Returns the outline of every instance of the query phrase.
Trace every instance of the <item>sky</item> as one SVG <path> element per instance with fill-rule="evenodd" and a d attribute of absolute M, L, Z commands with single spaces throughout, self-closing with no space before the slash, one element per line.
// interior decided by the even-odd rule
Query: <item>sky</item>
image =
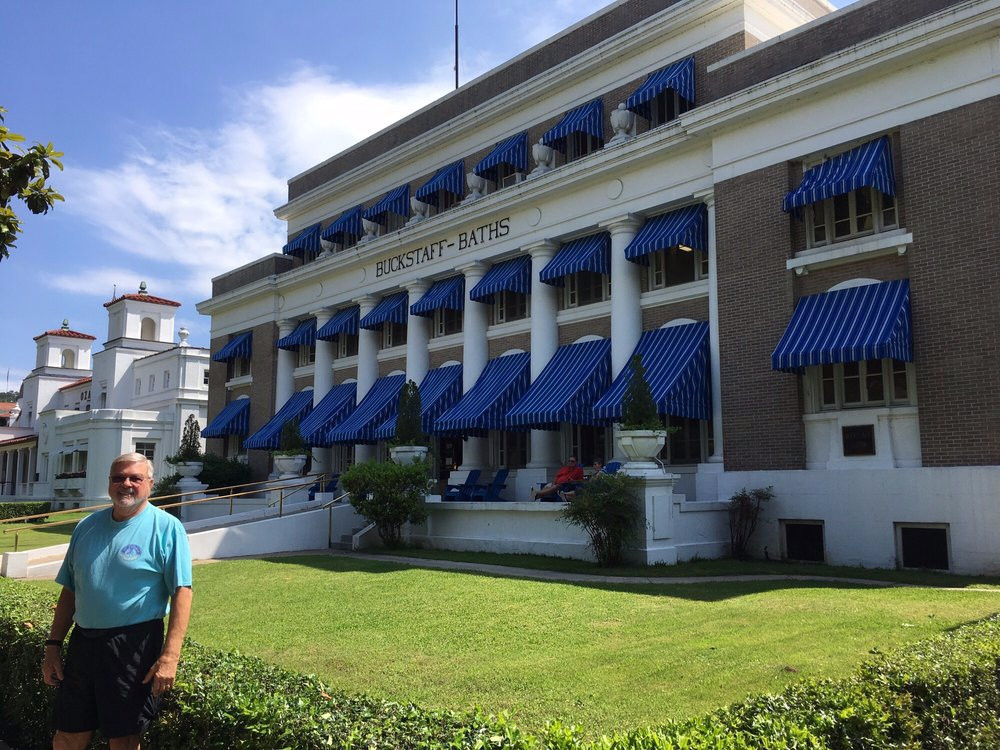
<path fill-rule="evenodd" d="M 451 91 L 454 86 L 454 2 L 446 0 L 419 3 L 385 0 L 354 3 L 331 0 L 291 0 L 281 3 L 240 0 L 151 2 L 54 0 L 44 4 L 14 0 L 4 7 L 4 72 L 0 87 L 0 105 L 7 109 L 5 126 L 33 141 L 52 142 L 64 155 L 64 172 L 55 171 L 49 183 L 67 198 L 48 214 L 37 218 L 17 203 L 24 231 L 10 257 L 0 263 L 0 390 L 17 389 L 36 361 L 33 337 L 68 320 L 72 329 L 96 336 L 93 351 L 99 351 L 108 331 L 104 304 L 115 293 L 134 293 L 145 280 L 149 293 L 181 302 L 176 326 L 189 328 L 192 345 L 209 345 L 210 319 L 198 314 L 194 304 L 210 297 L 211 277 L 280 249 L 286 240 L 285 226 L 272 212 L 287 199 L 287 179 Z M 460 82 L 466 82 L 605 6 L 605 0 L 463 0 L 460 5 Z"/>

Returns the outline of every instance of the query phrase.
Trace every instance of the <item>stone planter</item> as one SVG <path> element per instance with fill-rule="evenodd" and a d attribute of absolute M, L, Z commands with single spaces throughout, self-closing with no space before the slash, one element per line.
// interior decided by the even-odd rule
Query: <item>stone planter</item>
<path fill-rule="evenodd" d="M 427 446 L 413 445 L 390 446 L 390 457 L 395 463 L 403 465 L 415 463 L 416 461 L 426 459 L 429 450 Z"/>
<path fill-rule="evenodd" d="M 290 479 L 300 476 L 305 466 L 307 459 L 306 454 L 299 454 L 295 455 L 273 455 L 274 468 L 279 474 L 279 479 Z"/>
<path fill-rule="evenodd" d="M 659 463 L 655 460 L 665 443 L 667 434 L 665 430 L 619 430 L 617 438 L 619 447 L 629 460 L 624 468 L 659 468 Z"/>
<path fill-rule="evenodd" d="M 203 462 L 199 461 L 186 461 L 174 464 L 173 464 L 175 472 L 183 478 L 195 478 L 203 471 Z"/>

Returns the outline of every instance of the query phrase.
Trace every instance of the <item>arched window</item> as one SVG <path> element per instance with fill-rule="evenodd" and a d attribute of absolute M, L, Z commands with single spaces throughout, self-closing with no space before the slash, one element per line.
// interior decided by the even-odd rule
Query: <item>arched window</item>
<path fill-rule="evenodd" d="M 148 341 L 152 341 L 156 340 L 156 322 L 150 318 L 143 318 L 141 324 L 141 332 L 140 334 L 141 340 Z"/>
<path fill-rule="evenodd" d="M 62 351 L 61 360 L 61 367 L 71 369 L 76 367 L 76 361 L 75 352 L 69 348 Z"/>

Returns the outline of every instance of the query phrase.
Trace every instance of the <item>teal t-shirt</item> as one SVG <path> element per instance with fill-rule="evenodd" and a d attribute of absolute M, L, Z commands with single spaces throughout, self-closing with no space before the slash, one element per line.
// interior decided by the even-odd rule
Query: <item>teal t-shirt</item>
<path fill-rule="evenodd" d="M 185 531 L 179 520 L 162 510 L 148 504 L 138 514 L 122 522 L 113 521 L 111 509 L 97 511 L 80 521 L 72 535 L 67 553 L 55 581 L 74 592 L 76 608 L 74 618 L 77 624 L 86 628 L 109 628 L 125 626 L 164 617 L 169 609 L 169 599 L 178 586 L 190 586 L 192 582 L 190 549 Z"/>

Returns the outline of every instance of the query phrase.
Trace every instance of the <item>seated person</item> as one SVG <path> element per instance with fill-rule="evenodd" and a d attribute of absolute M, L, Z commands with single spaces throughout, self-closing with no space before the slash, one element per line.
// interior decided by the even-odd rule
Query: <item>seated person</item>
<path fill-rule="evenodd" d="M 605 474 L 604 465 L 601 459 L 595 459 L 592 466 L 592 472 L 584 477 L 584 481 L 588 481 L 592 480 L 600 475 Z M 558 492 L 562 499 L 567 500 L 572 499 L 575 495 L 575 491 L 580 485 L 575 483 L 571 489 Z"/>
<path fill-rule="evenodd" d="M 577 463 L 576 456 L 569 456 L 567 464 L 558 470 L 552 482 L 537 490 L 532 489 L 532 500 L 539 499 L 558 501 L 562 499 L 557 493 L 571 491 L 575 489 L 578 484 L 584 481 L 584 474 L 582 469 Z"/>

